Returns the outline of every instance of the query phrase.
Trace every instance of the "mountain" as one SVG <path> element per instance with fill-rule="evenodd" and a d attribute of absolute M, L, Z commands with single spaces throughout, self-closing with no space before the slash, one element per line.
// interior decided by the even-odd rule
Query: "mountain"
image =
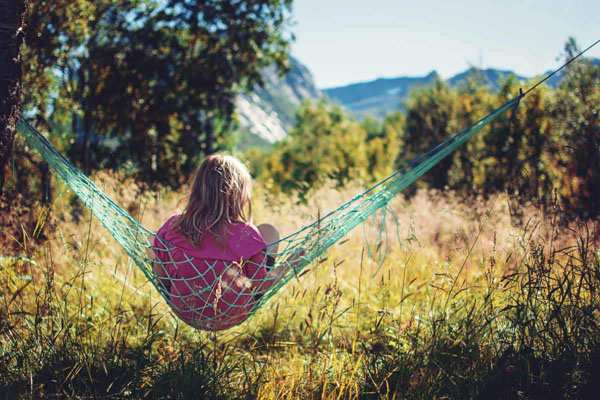
<path fill-rule="evenodd" d="M 401 77 L 389 79 L 379 79 L 372 81 L 352 84 L 323 90 L 326 96 L 343 106 L 358 119 L 362 119 L 368 114 L 381 118 L 390 112 L 397 111 L 403 109 L 402 101 L 406 99 L 410 89 L 431 84 L 438 76 L 436 72 L 432 72 L 422 77 Z M 446 82 L 452 87 L 464 85 L 470 78 L 490 87 L 494 91 L 499 89 L 502 82 L 511 74 L 516 76 L 518 80 L 524 83 L 531 78 L 519 75 L 509 70 L 468 68 L 469 69 L 450 78 Z M 548 80 L 546 84 L 556 89 L 563 76 L 561 71 Z M 600 66 L 600 59 L 592 58 L 588 61 Z"/>
<path fill-rule="evenodd" d="M 458 74 L 450 78 L 446 81 L 451 87 L 455 87 L 464 85 L 471 79 L 484 85 L 489 87 L 494 91 L 499 90 L 501 83 L 507 79 L 511 75 L 515 75 L 520 82 L 526 82 L 529 78 L 515 74 L 514 72 L 509 70 L 487 69 L 479 69 L 471 67 L 466 71 Z"/>
<path fill-rule="evenodd" d="M 288 131 L 294 123 L 296 110 L 304 100 L 316 100 L 323 96 L 320 90 L 316 87 L 313 76 L 306 66 L 295 58 L 290 57 L 291 70 L 281 78 L 275 67 L 269 67 L 263 70 L 262 74 L 265 84 L 261 87 L 256 87 L 251 93 L 240 95 L 236 98 L 236 111 L 241 127 L 238 133 L 239 140 L 237 145 L 238 149 L 244 149 L 256 145 L 266 147 L 286 137 Z"/>
<path fill-rule="evenodd" d="M 381 78 L 374 81 L 351 84 L 346 86 L 322 90 L 326 96 L 333 101 L 339 103 L 352 112 L 356 118 L 361 119 L 368 114 L 378 117 L 384 117 L 387 113 L 398 110 L 401 106 L 401 99 L 407 96 L 411 88 L 430 84 L 435 81 L 438 76 L 436 72 L 434 71 L 423 77 L 415 77 Z"/>
<path fill-rule="evenodd" d="M 381 79 L 322 90 L 327 97 L 343 106 L 358 119 L 362 119 L 368 114 L 382 119 L 388 113 L 404 109 L 403 101 L 407 98 L 411 89 L 429 85 L 439 78 L 438 74 L 434 71 L 422 77 L 401 77 L 389 79 Z M 497 91 L 500 87 L 500 83 L 514 72 L 510 71 L 491 69 L 482 69 L 471 68 L 450 78 L 446 82 L 452 87 L 463 85 L 470 79 L 479 81 Z M 519 80 L 526 81 L 526 77 L 516 75 Z"/>

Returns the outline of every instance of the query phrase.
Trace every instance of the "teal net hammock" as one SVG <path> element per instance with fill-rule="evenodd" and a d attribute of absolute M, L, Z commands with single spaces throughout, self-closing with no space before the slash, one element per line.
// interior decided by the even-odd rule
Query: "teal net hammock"
<path fill-rule="evenodd" d="M 516 107 L 524 94 L 517 96 L 472 125 L 441 143 L 433 149 L 352 199 L 340 207 L 279 241 L 279 251 L 275 256 L 274 266 L 267 266 L 263 260 L 259 266 L 251 260 L 241 260 L 234 262 L 210 262 L 186 257 L 183 261 L 172 258 L 173 245 L 141 225 L 105 194 L 79 170 L 60 154 L 42 134 L 21 118 L 18 128 L 30 144 L 40 152 L 43 157 L 99 220 L 137 265 L 174 311 L 183 321 L 196 328 L 210 331 L 226 329 L 236 325 L 250 317 L 289 281 L 301 274 L 302 270 L 351 230 L 377 211 L 386 207 L 391 199 L 464 143 L 489 123 L 510 108 Z M 259 279 L 250 271 L 280 270 L 279 274 L 270 277 L 270 286 L 264 282 L 264 275 Z M 177 276 L 170 274 L 182 263 L 188 263 L 194 273 L 186 276 Z M 155 273 L 156 264 L 162 273 L 162 278 Z"/>

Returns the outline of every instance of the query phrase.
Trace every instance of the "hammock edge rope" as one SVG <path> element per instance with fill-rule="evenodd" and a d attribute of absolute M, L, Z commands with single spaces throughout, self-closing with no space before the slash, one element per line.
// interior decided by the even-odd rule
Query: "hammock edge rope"
<path fill-rule="evenodd" d="M 185 304 L 187 312 L 192 312 L 197 318 L 181 319 L 198 329 L 213 330 L 226 329 L 237 324 L 251 316 L 288 282 L 299 275 L 305 267 L 311 263 L 351 230 L 387 204 L 391 199 L 468 140 L 505 111 L 516 106 L 525 94 L 521 93 L 472 125 L 444 141 L 403 168 L 395 172 L 318 220 L 281 239 L 279 243 L 284 245 L 284 249 L 277 254 L 277 261 L 274 267 L 280 266 L 294 258 L 294 268 L 290 268 L 277 277 L 277 282 L 259 295 L 251 309 L 244 310 L 243 317 L 230 318 L 227 314 L 231 308 L 241 308 L 239 299 L 249 293 L 240 293 L 231 303 L 220 299 L 217 292 L 223 290 L 221 277 L 216 277 L 212 284 L 202 290 L 210 293 L 199 302 L 193 300 L 203 295 L 185 279 L 173 280 L 186 283 L 190 293 L 168 293 L 152 269 L 153 260 L 148 257 L 145 250 L 153 246 L 147 239 L 148 235 L 157 236 L 131 217 L 58 151 L 42 134 L 23 119 L 19 118 L 19 129 L 30 145 L 34 147 L 98 219 L 132 259 L 173 310 L 181 317 L 181 305 L 175 306 L 174 301 Z M 203 279 L 207 271 L 200 271 L 194 266 L 198 275 L 192 279 Z M 242 269 L 238 268 L 233 280 L 240 278 Z M 159 238 L 165 249 L 171 244 Z M 189 264 L 194 265 L 194 260 L 186 257 Z M 225 270 L 232 269 L 231 263 Z"/>

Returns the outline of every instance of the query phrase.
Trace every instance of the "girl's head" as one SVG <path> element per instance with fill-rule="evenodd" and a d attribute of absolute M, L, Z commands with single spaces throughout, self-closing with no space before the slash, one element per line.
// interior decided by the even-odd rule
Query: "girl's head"
<path fill-rule="evenodd" d="M 207 232 L 212 233 L 216 241 L 225 249 L 229 224 L 236 222 L 247 221 L 251 216 L 250 201 L 252 185 L 252 179 L 245 165 L 233 156 L 216 154 L 206 158 L 195 173 L 187 205 L 182 215 L 176 220 L 175 225 L 194 245 L 200 246 L 203 236 Z M 248 216 L 244 211 L 248 205 Z"/>

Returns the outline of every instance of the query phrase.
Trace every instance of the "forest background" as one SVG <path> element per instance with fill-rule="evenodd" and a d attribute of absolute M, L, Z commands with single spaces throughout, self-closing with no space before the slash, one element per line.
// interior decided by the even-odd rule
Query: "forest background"
<path fill-rule="evenodd" d="M 275 203 L 284 197 L 304 205 L 325 187 L 344 188 L 369 185 L 381 179 L 496 108 L 533 84 L 508 77 L 497 92 L 473 79 L 454 89 L 438 78 L 432 85 L 413 90 L 405 104 L 405 111 L 392 113 L 381 120 L 370 117 L 358 121 L 326 99 L 301 105 L 288 137 L 268 149 L 251 148 L 243 153 L 236 152 L 235 95 L 261 84 L 261 69 L 273 64 L 284 74 L 289 66 L 291 0 L 231 1 L 59 0 L 28 3 L 22 31 L 22 117 L 47 134 L 49 140 L 77 166 L 92 176 L 107 174 L 118 181 L 130 182 L 136 193 L 133 198 L 160 190 L 181 190 L 202 158 L 216 151 L 232 151 L 247 162 L 254 176 Z M 561 224 L 598 219 L 600 210 L 600 68 L 583 59 L 568 66 L 557 89 L 542 85 L 523 100 L 513 115 L 501 116 L 455 153 L 440 163 L 406 193 L 409 199 L 425 188 L 447 193 L 468 203 L 474 199 L 485 201 L 501 194 L 509 199 L 514 219 L 527 218 L 529 207 L 549 213 L 559 208 Z M 0 206 L 2 256 L 32 259 L 54 235 L 66 212 L 76 223 L 85 212 L 79 202 L 53 181 L 51 169 L 16 134 L 11 157 L 4 170 L 5 180 Z M 565 44 L 563 59 L 573 57 L 580 50 L 572 39 Z M 18 295 L 9 291 L 7 311 Z M 4 358 L 11 369 L 15 360 Z M 61 206 L 55 216 L 53 203 Z M 16 268 L 28 268 L 22 264 L 12 264 Z"/>
<path fill-rule="evenodd" d="M 85 171 L 119 170 L 136 179 L 141 189 L 167 186 L 176 189 L 184 185 L 202 157 L 215 151 L 234 151 L 236 139 L 235 95 L 262 83 L 261 68 L 275 63 L 283 75 L 289 66 L 289 3 L 263 2 L 248 9 L 218 2 L 171 2 L 161 7 L 145 1 L 89 2 L 43 3 L 29 6 L 23 45 L 23 116 L 47 133 L 54 145 Z M 436 167 L 420 184 L 439 189 L 450 188 L 466 195 L 505 192 L 544 206 L 556 195 L 573 216 L 595 217 L 600 209 L 600 148 L 598 115 L 598 67 L 584 61 L 570 66 L 556 91 L 544 86 L 527 98 L 509 124 L 506 117 L 486 128 L 475 140 Z M 369 117 L 359 122 L 325 99 L 315 104 L 306 103 L 298 110 L 289 137 L 267 150 L 253 149 L 240 156 L 248 161 L 255 177 L 276 191 L 297 192 L 302 196 L 331 179 L 340 186 L 353 179 L 367 184 L 381 179 L 457 131 L 474 122 L 534 82 L 522 83 L 513 76 L 500 83 L 500 90 L 494 91 L 474 79 L 454 89 L 439 79 L 431 86 L 411 91 L 403 112 L 388 114 L 383 121 Z M 3 204 L 4 211 L 18 204 L 31 210 L 31 200 L 41 205 L 52 203 L 50 171 L 24 148 L 23 140 L 17 137 L 13 165 L 5 165 L 5 174 L 15 181 L 2 201 L 20 198 L 14 205 Z M 573 39 L 565 45 L 565 59 L 579 51 Z"/>

